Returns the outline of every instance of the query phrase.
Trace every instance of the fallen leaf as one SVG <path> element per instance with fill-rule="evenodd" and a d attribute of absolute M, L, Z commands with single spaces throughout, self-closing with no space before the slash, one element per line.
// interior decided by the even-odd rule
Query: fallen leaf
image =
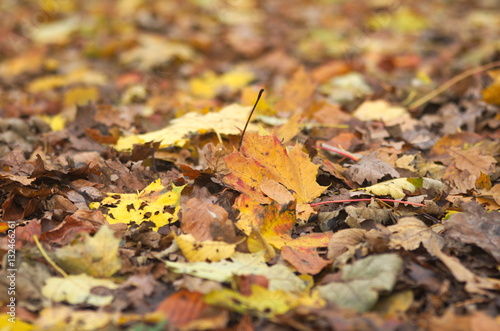
<path fill-rule="evenodd" d="M 134 65 L 143 70 L 149 70 L 155 67 L 176 59 L 183 61 L 192 60 L 195 56 L 194 52 L 190 46 L 184 43 L 171 41 L 160 35 L 142 33 L 142 34 L 134 38 L 139 42 L 137 46 L 120 54 L 120 62 L 129 65 Z"/>
<path fill-rule="evenodd" d="M 331 262 L 318 256 L 316 250 L 313 248 L 309 248 L 303 249 L 295 247 L 285 246 L 282 250 L 281 254 L 282 258 L 293 266 L 299 273 L 304 274 L 316 275 L 317 274 Z"/>
<path fill-rule="evenodd" d="M 382 99 L 378 100 L 369 100 L 364 102 L 353 112 L 353 116 L 360 120 L 365 121 L 369 121 L 380 120 L 384 122 L 388 122 L 396 119 L 400 120 L 406 118 L 411 118 L 408 112 L 405 108 L 398 106 L 392 106 L 386 101 Z"/>
<path fill-rule="evenodd" d="M 460 242 L 476 245 L 480 247 L 493 256 L 498 263 L 500 263 L 500 213 L 497 211 L 488 212 L 477 203 L 471 202 L 463 205 L 464 212 L 454 214 L 442 222 L 447 230 L 446 235 Z"/>
<path fill-rule="evenodd" d="M 206 98 L 212 98 L 221 92 L 226 90 L 230 92 L 233 92 L 246 86 L 255 78 L 253 73 L 242 68 L 229 71 L 219 76 L 217 76 L 214 72 L 210 71 L 206 72 L 202 77 L 194 78 L 189 82 L 191 91 L 195 96 Z"/>
<path fill-rule="evenodd" d="M 119 287 L 112 280 L 103 279 L 99 279 L 83 274 L 79 275 L 71 275 L 64 278 L 58 277 L 52 277 L 48 279 L 42 289 L 42 294 L 49 299 L 56 302 L 61 302 L 65 301 L 71 304 L 86 304 L 98 307 L 106 306 L 111 303 L 113 299 L 113 295 L 99 295 L 91 292 L 92 288 L 101 287 L 111 290 Z"/>
<path fill-rule="evenodd" d="M 272 316 L 285 313 L 293 307 L 293 300 L 289 293 L 281 290 L 271 291 L 258 285 L 252 285 L 252 295 L 246 296 L 230 289 L 224 289 L 212 292 L 204 296 L 204 301 L 208 304 L 226 308 L 240 313 L 244 313 L 248 311 L 255 311 L 265 316 Z"/>
<path fill-rule="evenodd" d="M 181 274 L 189 274 L 200 278 L 222 282 L 228 282 L 236 275 L 261 275 L 266 277 L 269 281 L 269 290 L 282 290 L 290 292 L 303 292 L 306 288 L 306 283 L 285 266 L 280 264 L 269 266 L 265 263 L 264 257 L 262 253 L 248 254 L 235 252 L 232 256 L 230 261 L 224 260 L 210 263 L 204 262 L 197 262 L 183 263 L 166 261 L 166 264 L 173 272 Z"/>
<path fill-rule="evenodd" d="M 200 319 L 206 319 L 210 317 L 210 307 L 204 302 L 202 294 L 197 292 L 191 292 L 182 288 L 181 290 L 171 295 L 160 303 L 156 309 L 156 311 L 166 315 L 170 324 L 177 328 L 187 329 L 192 322 Z M 215 328 L 224 327 L 228 317 L 227 314 L 219 310 L 225 316 L 219 316 L 223 320 L 212 319 L 213 323 L 211 324 L 211 328 Z"/>
<path fill-rule="evenodd" d="M 361 185 L 366 180 L 372 184 L 377 183 L 378 180 L 386 176 L 389 176 L 393 178 L 397 178 L 400 177 L 398 172 L 391 166 L 387 163 L 377 158 L 376 151 L 366 156 L 362 157 L 356 164 L 352 165 L 349 169 L 349 174 L 354 181 Z"/>
<path fill-rule="evenodd" d="M 184 256 L 191 262 L 196 262 L 209 261 L 216 262 L 231 257 L 235 251 L 235 250 L 237 244 L 230 244 L 225 242 L 208 240 L 198 241 L 190 234 L 185 234 L 174 237 Z"/>
<path fill-rule="evenodd" d="M 224 108 L 218 112 L 209 113 L 204 115 L 192 112 L 171 121 L 169 125 L 163 129 L 139 135 L 134 135 L 120 138 L 114 148 L 121 151 L 126 150 L 131 150 L 134 144 L 144 144 L 150 142 L 160 142 L 160 148 L 175 146 L 183 147 L 189 140 L 189 136 L 195 133 L 201 134 L 213 131 L 220 135 L 238 135 L 244 127 L 251 107 L 244 107 L 234 104 Z M 251 123 L 247 129 L 251 131 L 254 127 Z"/>
<path fill-rule="evenodd" d="M 292 78 L 283 88 L 283 96 L 275 107 L 281 112 L 290 113 L 303 112 L 312 101 L 312 96 L 316 88 L 316 84 L 313 80 L 310 74 L 307 73 L 304 67 L 300 67 L 294 74 Z"/>
<path fill-rule="evenodd" d="M 391 234 L 389 245 L 392 248 L 402 248 L 409 251 L 416 250 L 421 244 L 429 251 L 436 244 L 439 249 L 442 249 L 445 243 L 444 239 L 439 234 L 435 233 L 432 229 L 425 225 L 422 221 L 415 217 L 405 217 L 398 220 L 397 224 L 387 227 Z"/>
<path fill-rule="evenodd" d="M 98 277 L 109 277 L 116 273 L 121 268 L 121 261 L 118 253 L 120 240 L 114 236 L 114 232 L 107 226 L 102 226 L 92 238 L 86 233 L 83 234 L 83 242 L 78 241 L 70 245 L 59 248 L 55 253 L 56 262 L 67 271 L 74 274 L 85 273 L 91 276 Z"/>
<path fill-rule="evenodd" d="M 381 291 L 391 291 L 395 285 L 396 279 L 402 268 L 403 262 L 401 258 L 396 254 L 381 254 L 379 255 L 371 255 L 355 262 L 353 264 L 344 266 L 341 272 L 341 282 L 333 282 L 316 288 L 322 298 L 341 307 L 354 309 L 361 312 L 371 309 L 377 301 Z"/>
<path fill-rule="evenodd" d="M 259 186 L 266 180 L 273 180 L 281 184 L 292 192 L 298 203 L 307 203 L 321 194 L 326 188 L 317 184 L 316 179 L 319 166 L 312 163 L 298 144 L 289 153 L 275 136 L 260 136 L 256 133 L 247 132 L 240 152 L 236 151 L 228 155 L 224 158 L 231 173 L 223 177 L 223 182 L 248 195 L 262 203 L 269 203 L 270 199 L 264 195 Z"/>
<path fill-rule="evenodd" d="M 89 206 L 93 209 L 97 209 L 101 206 L 109 206 L 106 218 L 110 224 L 123 223 L 129 224 L 133 222 L 140 224 L 145 221 L 152 221 L 158 228 L 164 225 L 177 221 L 180 208 L 180 194 L 185 186 L 176 186 L 172 184 L 172 190 L 167 192 L 167 189 L 161 184 L 161 180 L 159 179 L 149 185 L 143 190 L 135 194 L 122 194 L 108 193 L 108 196 L 99 203 L 94 203 Z M 164 211 L 166 207 L 171 207 L 174 211 L 171 213 Z"/>
<path fill-rule="evenodd" d="M 328 259 L 334 259 L 339 256 L 346 251 L 351 247 L 356 245 L 366 240 L 366 230 L 362 229 L 342 229 L 332 235 L 328 244 L 328 253 L 327 255 Z"/>

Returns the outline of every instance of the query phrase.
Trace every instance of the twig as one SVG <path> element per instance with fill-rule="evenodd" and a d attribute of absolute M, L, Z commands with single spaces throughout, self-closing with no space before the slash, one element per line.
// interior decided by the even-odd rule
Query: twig
<path fill-rule="evenodd" d="M 361 158 L 361 156 L 351 153 L 348 152 L 332 146 L 323 143 L 319 145 L 318 144 L 317 148 L 329 151 L 346 157 L 356 162 Z"/>
<path fill-rule="evenodd" d="M 34 234 L 33 238 L 36 244 L 36 245 L 42 254 L 44 258 L 48 261 L 51 266 L 55 268 L 58 272 L 62 274 L 63 277 L 67 278 L 68 276 L 68 274 L 62 269 L 51 259 L 43 248 L 39 241 L 37 236 L 35 235 Z"/>
<path fill-rule="evenodd" d="M 417 108 L 426 103 L 446 90 L 455 84 L 464 79 L 477 73 L 491 69 L 500 66 L 500 61 L 495 61 L 487 64 L 469 69 L 454 77 L 443 84 L 434 90 L 413 102 L 407 107 L 412 110 Z"/>

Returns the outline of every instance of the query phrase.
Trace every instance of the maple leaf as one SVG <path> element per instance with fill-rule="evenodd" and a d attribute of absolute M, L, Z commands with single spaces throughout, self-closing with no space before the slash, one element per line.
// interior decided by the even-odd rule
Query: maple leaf
<path fill-rule="evenodd" d="M 100 203 L 94 203 L 89 206 L 93 209 L 97 209 L 101 206 L 109 206 L 108 212 L 106 218 L 110 224 L 135 222 L 136 224 L 140 224 L 145 221 L 151 221 L 158 227 L 177 221 L 180 208 L 180 195 L 184 186 L 178 187 L 172 184 L 172 191 L 168 192 L 162 184 L 160 179 L 158 179 L 143 190 L 135 194 L 122 194 L 108 193 L 108 197 L 104 198 Z M 166 206 L 175 208 L 172 213 L 164 211 Z"/>
<path fill-rule="evenodd" d="M 121 268 L 121 262 L 118 251 L 120 239 L 114 237 L 114 232 L 106 226 L 102 226 L 92 238 L 86 233 L 83 234 L 84 242 L 77 242 L 72 245 L 63 247 L 56 251 L 56 260 L 66 271 L 77 274 L 84 273 L 97 277 L 109 277 L 116 273 Z"/>
<path fill-rule="evenodd" d="M 316 250 L 319 247 L 326 247 L 332 235 L 332 232 L 320 233 L 312 233 L 303 235 L 293 239 L 291 235 L 294 226 L 297 222 L 296 215 L 293 208 L 284 209 L 274 202 L 268 205 L 262 205 L 245 195 L 241 195 L 235 203 L 235 207 L 239 209 L 241 213 L 240 219 L 236 225 L 248 235 L 247 243 L 248 247 L 251 252 L 266 251 L 270 259 L 274 255 L 270 251 L 269 245 L 279 250 L 287 248 L 284 258 L 300 271 L 305 273 L 316 274 L 330 262 L 320 258 Z"/>
<path fill-rule="evenodd" d="M 316 178 L 319 166 L 312 163 L 307 156 L 301 149 L 300 145 L 296 145 L 290 152 L 285 148 L 275 136 L 260 136 L 256 133 L 247 132 L 240 152 L 236 151 L 224 157 L 227 166 L 232 172 L 223 177 L 223 182 L 248 195 L 262 203 L 268 203 L 272 200 L 263 193 L 261 187 L 266 181 L 271 180 L 281 184 L 290 191 L 299 204 L 303 204 L 311 201 L 325 191 L 326 187 L 322 187 L 316 182 Z"/>
<path fill-rule="evenodd" d="M 189 135 L 196 133 L 201 134 L 213 131 L 220 135 L 237 135 L 241 133 L 239 128 L 243 128 L 251 108 L 234 104 L 224 108 L 218 112 L 210 113 L 203 115 L 193 112 L 187 114 L 171 121 L 169 125 L 163 129 L 139 135 L 134 135 L 120 138 L 114 148 L 118 150 L 128 150 L 132 149 L 134 144 L 142 144 L 150 142 L 160 142 L 160 148 L 175 146 L 184 146 L 189 140 Z M 250 124 L 249 129 L 254 128 Z"/>
<path fill-rule="evenodd" d="M 464 205 L 464 212 L 451 215 L 448 219 L 444 220 L 443 224 L 447 230 L 447 235 L 459 241 L 475 245 L 480 247 L 493 256 L 498 263 L 500 263 L 500 213 L 496 211 L 488 212 L 476 203 L 468 203 Z"/>

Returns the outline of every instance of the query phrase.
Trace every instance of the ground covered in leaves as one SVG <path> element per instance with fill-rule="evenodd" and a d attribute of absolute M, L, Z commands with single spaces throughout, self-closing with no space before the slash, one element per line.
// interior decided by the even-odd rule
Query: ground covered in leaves
<path fill-rule="evenodd" d="M 134 0 L 1 1 L 0 54 L 0 254 L 2 258 L 0 330 L 500 330 L 500 212 L 500 125 L 499 16 L 495 0 L 410 2 L 401 0 L 323 1 L 192 0 L 188 1 Z M 241 143 L 242 131 L 260 89 L 266 89 Z"/>

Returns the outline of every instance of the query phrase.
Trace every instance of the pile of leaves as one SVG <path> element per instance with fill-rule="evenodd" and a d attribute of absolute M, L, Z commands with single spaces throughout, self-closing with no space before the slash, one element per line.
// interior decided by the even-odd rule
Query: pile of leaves
<path fill-rule="evenodd" d="M 500 89 L 499 50 L 500 18 L 494 1 L 458 2 L 348 1 L 276 1 L 47 0 L 38 2 L 2 1 L 0 7 L 3 14 L 0 44 L 0 244 L 2 285 L 1 304 L 0 330 L 406 330 L 499 330 L 500 196 Z M 242 131 L 261 87 L 266 90 L 244 135 Z"/>

